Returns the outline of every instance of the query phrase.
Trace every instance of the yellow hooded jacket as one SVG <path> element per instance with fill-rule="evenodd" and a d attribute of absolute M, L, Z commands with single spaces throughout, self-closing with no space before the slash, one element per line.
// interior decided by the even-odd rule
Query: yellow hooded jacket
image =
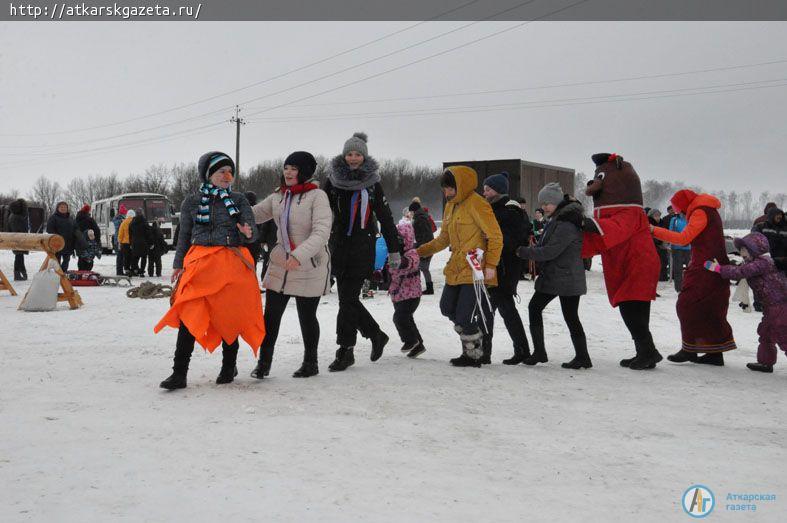
<path fill-rule="evenodd" d="M 419 256 L 428 257 L 450 246 L 451 256 L 444 270 L 447 285 L 473 284 L 472 271 L 466 259 L 467 252 L 480 247 L 484 252 L 484 267 L 496 268 L 499 263 L 503 246 L 503 238 L 501 230 L 490 205 L 482 196 L 475 192 L 478 182 L 477 172 L 468 166 L 453 166 L 446 169 L 453 174 L 457 188 L 457 195 L 445 205 L 441 230 L 438 237 L 417 249 Z M 485 281 L 486 285 L 497 286 L 497 274 L 494 279 Z"/>
<path fill-rule="evenodd" d="M 134 217 L 126 217 L 121 224 L 118 230 L 117 235 L 117 239 L 119 244 L 130 244 L 129 226 Z"/>

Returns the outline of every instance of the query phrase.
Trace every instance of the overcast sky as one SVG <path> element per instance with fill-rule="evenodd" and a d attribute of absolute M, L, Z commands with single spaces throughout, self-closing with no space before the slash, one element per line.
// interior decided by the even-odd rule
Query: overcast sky
<path fill-rule="evenodd" d="M 467 24 L 462 22 L 430 22 L 326 62 L 238 92 L 157 116 L 90 130 L 81 129 L 111 124 L 166 110 L 269 79 L 407 27 L 414 22 L 319 23 L 217 22 L 85 22 L 49 23 L 0 23 L 0 150 L 5 160 L 0 193 L 15 188 L 26 194 L 35 179 L 43 174 L 64 184 L 77 175 L 119 173 L 122 177 L 153 164 L 195 161 L 201 153 L 215 148 L 234 154 L 235 138 L 229 106 L 260 97 L 243 108 L 250 122 L 241 130 L 241 168 L 301 149 L 328 156 L 339 153 L 345 139 L 358 129 L 369 133 L 369 152 L 379 158 L 401 157 L 424 164 L 473 159 L 519 158 L 592 172 L 592 152 L 618 152 L 633 163 L 642 178 L 679 180 L 713 189 L 787 192 L 784 155 L 787 150 L 787 23 L 601 22 L 533 23 L 449 53 L 369 80 L 364 78 L 491 34 L 517 22 L 479 23 L 365 66 L 358 64 Z M 611 82 L 607 80 L 781 61 L 776 64 L 678 76 Z M 346 84 L 350 86 L 275 110 L 269 108 Z M 489 91 L 508 92 L 394 101 L 389 99 Z M 635 94 L 643 100 L 595 103 L 604 97 Z M 686 89 L 710 88 L 736 91 L 685 96 Z M 400 114 L 438 110 L 450 107 L 452 114 Z M 346 68 L 350 70 L 326 79 L 318 78 Z M 574 83 L 586 85 L 524 89 Z"/>

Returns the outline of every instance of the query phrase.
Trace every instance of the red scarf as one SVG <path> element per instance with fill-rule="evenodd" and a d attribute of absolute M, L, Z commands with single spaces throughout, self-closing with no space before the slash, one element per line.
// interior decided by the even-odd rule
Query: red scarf
<path fill-rule="evenodd" d="M 285 185 L 287 184 L 282 184 L 279 189 L 282 194 L 289 190 L 293 194 L 300 194 L 305 193 L 311 190 L 320 188 L 315 184 L 310 182 L 306 182 L 290 186 Z"/>

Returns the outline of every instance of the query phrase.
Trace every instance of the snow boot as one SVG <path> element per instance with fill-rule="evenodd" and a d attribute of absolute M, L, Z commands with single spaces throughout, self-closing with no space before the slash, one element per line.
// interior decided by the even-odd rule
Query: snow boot
<path fill-rule="evenodd" d="M 526 358 L 523 363 L 530 366 L 536 365 L 538 363 L 546 363 L 548 359 L 545 347 L 543 330 L 543 326 L 538 326 L 531 324 L 530 327 L 534 350 L 532 354 Z"/>
<path fill-rule="evenodd" d="M 773 365 L 757 363 L 747 363 L 746 367 L 751 370 L 766 373 L 773 373 Z"/>
<path fill-rule="evenodd" d="M 483 334 L 479 329 L 477 332 L 469 334 L 464 331 L 460 336 L 463 347 L 463 354 L 473 360 L 477 360 L 479 364 L 483 356 Z"/>
<path fill-rule="evenodd" d="M 687 362 L 688 361 L 696 363 L 698 359 L 697 354 L 680 349 L 677 353 L 672 354 L 667 357 L 668 361 L 679 363 Z"/>
<path fill-rule="evenodd" d="M 482 339 L 482 356 L 480 360 L 482 365 L 491 364 L 492 338 L 488 335 L 484 335 Z"/>
<path fill-rule="evenodd" d="M 380 330 L 371 340 L 372 344 L 372 350 L 370 356 L 370 360 L 375 363 L 382 356 L 385 345 L 389 342 L 389 337 L 384 332 Z"/>
<path fill-rule="evenodd" d="M 236 365 L 238 350 L 237 340 L 235 343 L 229 346 L 225 344 L 222 351 L 222 364 L 220 372 L 216 379 L 216 384 L 226 384 L 231 383 L 238 374 L 238 370 Z"/>
<path fill-rule="evenodd" d="M 318 365 L 316 362 L 308 362 L 304 361 L 299 369 L 293 373 L 293 378 L 307 378 L 319 374 Z"/>
<path fill-rule="evenodd" d="M 700 356 L 696 358 L 696 363 L 701 364 L 705 364 L 717 366 L 724 366 L 724 362 L 723 353 L 707 353 Z"/>
<path fill-rule="evenodd" d="M 409 353 L 413 349 L 417 348 L 420 343 L 419 341 L 415 341 L 417 342 L 408 343 L 404 343 L 401 348 L 401 352 L 405 353 Z"/>
<path fill-rule="evenodd" d="M 334 372 L 344 371 L 355 363 L 353 351 L 354 347 L 340 347 L 336 352 L 336 359 L 329 366 L 329 371 Z"/>
<path fill-rule="evenodd" d="M 424 353 L 426 350 L 424 346 L 420 341 L 414 348 L 408 352 L 407 357 L 411 358 L 415 358 Z"/>
<path fill-rule="evenodd" d="M 432 281 L 426 283 L 426 288 L 422 293 L 422 295 L 434 295 L 434 286 Z"/>
<path fill-rule="evenodd" d="M 656 348 L 651 336 L 647 339 L 634 342 L 637 349 L 637 355 L 629 364 L 628 368 L 635 370 L 645 370 L 654 369 L 657 363 L 661 361 L 663 358 Z"/>
<path fill-rule="evenodd" d="M 187 387 L 186 373 L 175 371 L 170 376 L 160 383 L 160 387 L 169 390 L 173 390 L 185 388 Z"/>
<path fill-rule="evenodd" d="M 269 375 L 270 369 L 270 365 L 265 362 L 261 359 L 259 360 L 255 368 L 251 373 L 251 377 L 258 379 L 263 379 Z"/>
<path fill-rule="evenodd" d="M 453 366 L 460 367 L 474 367 L 479 368 L 481 367 L 481 363 L 479 359 L 474 359 L 463 353 L 460 357 L 450 360 L 450 362 Z"/>
<path fill-rule="evenodd" d="M 561 366 L 568 369 L 579 369 L 583 368 L 585 369 L 592 368 L 592 364 L 587 349 L 587 341 L 585 336 L 571 337 L 575 351 L 575 357 L 569 362 L 563 363 Z"/>

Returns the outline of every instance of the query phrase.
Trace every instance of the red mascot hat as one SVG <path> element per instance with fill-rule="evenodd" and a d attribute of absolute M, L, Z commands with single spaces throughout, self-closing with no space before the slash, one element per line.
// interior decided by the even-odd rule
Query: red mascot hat
<path fill-rule="evenodd" d="M 671 199 L 671 202 L 675 211 L 680 212 L 686 212 L 694 199 L 697 197 L 697 194 L 693 191 L 689 189 L 683 189 L 675 193 Z"/>

